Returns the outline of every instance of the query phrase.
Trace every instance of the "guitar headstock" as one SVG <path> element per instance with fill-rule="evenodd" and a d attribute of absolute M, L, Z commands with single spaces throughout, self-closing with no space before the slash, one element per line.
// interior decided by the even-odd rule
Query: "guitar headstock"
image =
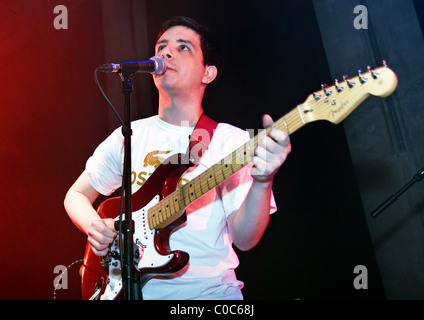
<path fill-rule="evenodd" d="M 395 89 L 397 85 L 397 76 L 392 70 L 388 68 L 384 61 L 383 66 L 372 70 L 369 66 L 367 72 L 363 73 L 359 70 L 357 76 L 352 78 L 344 76 L 342 81 L 336 80 L 333 86 L 322 85 L 321 90 L 309 95 L 303 104 L 297 107 L 302 114 L 302 119 L 305 123 L 320 120 L 327 120 L 336 124 L 343 120 L 365 99 L 370 95 L 385 97 L 391 94 Z"/>

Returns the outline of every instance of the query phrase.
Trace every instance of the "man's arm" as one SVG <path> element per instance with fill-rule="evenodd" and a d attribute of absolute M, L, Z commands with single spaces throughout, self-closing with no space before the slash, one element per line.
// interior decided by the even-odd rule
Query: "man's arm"
<path fill-rule="evenodd" d="M 89 244 L 96 255 L 102 256 L 107 253 L 109 245 L 113 240 L 117 233 L 114 228 L 114 219 L 102 219 L 93 207 L 93 203 L 99 195 L 99 194 L 91 185 L 84 171 L 68 191 L 64 201 L 65 208 L 69 216 L 75 225 L 83 232 L 87 235 Z"/>
<path fill-rule="evenodd" d="M 270 211 L 270 201 L 274 176 L 286 159 L 291 149 L 290 141 L 287 135 L 281 130 L 271 129 L 268 133 L 268 135 L 259 141 L 257 148 L 251 151 L 253 166 L 251 170 L 251 174 L 253 179 L 252 185 L 244 201 L 239 209 L 231 214 L 228 218 L 229 226 L 234 244 L 241 250 L 248 250 L 256 246 L 262 237 L 265 231 L 269 221 Z M 266 114 L 263 119 L 263 125 L 265 128 L 272 124 L 273 120 Z"/>

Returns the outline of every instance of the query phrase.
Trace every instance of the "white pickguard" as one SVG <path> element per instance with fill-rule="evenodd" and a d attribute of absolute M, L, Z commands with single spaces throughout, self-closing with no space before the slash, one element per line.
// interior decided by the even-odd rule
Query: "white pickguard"
<path fill-rule="evenodd" d="M 145 268 L 156 268 L 167 264 L 172 259 L 173 255 L 162 255 L 157 252 L 155 248 L 154 241 L 155 230 L 150 230 L 148 226 L 147 217 L 148 209 L 155 205 L 160 201 L 160 197 L 157 194 L 144 208 L 132 213 L 134 224 L 135 233 L 134 234 L 134 242 L 139 253 L 139 261 L 137 267 L 138 270 Z M 108 274 L 109 275 L 104 293 L 100 298 L 102 300 L 114 300 L 122 289 L 121 265 L 120 260 L 111 257 Z M 119 242 L 117 237 L 111 245 L 110 252 L 119 252 Z"/>

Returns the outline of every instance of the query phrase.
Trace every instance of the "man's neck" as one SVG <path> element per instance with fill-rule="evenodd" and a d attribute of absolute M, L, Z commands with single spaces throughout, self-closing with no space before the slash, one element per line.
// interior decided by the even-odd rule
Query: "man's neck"
<path fill-rule="evenodd" d="M 171 124 L 179 126 L 194 126 L 197 122 L 203 112 L 201 101 L 196 100 L 172 98 L 168 96 L 159 96 L 159 110 L 158 115 L 160 119 Z"/>

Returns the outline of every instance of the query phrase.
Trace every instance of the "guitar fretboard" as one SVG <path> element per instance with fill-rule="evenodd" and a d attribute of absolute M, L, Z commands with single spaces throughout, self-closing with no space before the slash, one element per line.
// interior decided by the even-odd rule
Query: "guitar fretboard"
<path fill-rule="evenodd" d="M 292 110 L 269 127 L 261 131 L 246 143 L 214 165 L 169 195 L 157 204 L 148 210 L 148 223 L 150 229 L 156 229 L 165 227 L 175 220 L 175 216 L 180 214 L 187 206 L 231 176 L 246 165 L 253 159 L 248 152 L 257 146 L 259 140 L 268 133 L 271 128 L 280 129 L 289 135 L 296 131 L 304 125 L 305 125 L 303 105 L 299 105 L 298 107 Z"/>

